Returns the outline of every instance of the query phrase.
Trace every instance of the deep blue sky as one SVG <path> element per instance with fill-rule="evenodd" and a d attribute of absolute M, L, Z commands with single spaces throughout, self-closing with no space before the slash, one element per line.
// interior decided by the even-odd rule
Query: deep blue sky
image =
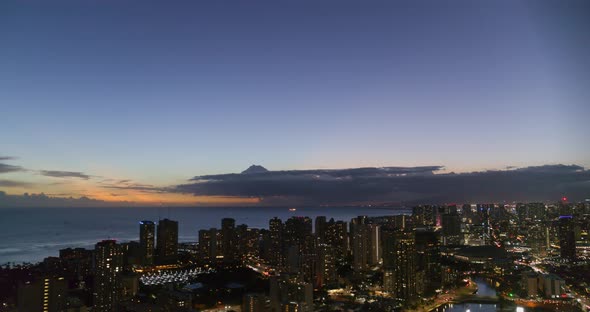
<path fill-rule="evenodd" d="M 175 183 L 196 175 L 241 171 L 254 162 L 270 169 L 332 168 L 368 166 L 444 165 L 450 170 L 463 171 L 554 163 L 572 163 L 590 167 L 589 123 L 590 105 L 590 3 L 586 1 L 119 1 L 3 1 L 0 5 L 0 154 L 19 157 L 13 164 L 37 170 L 68 170 L 109 177 L 130 178 L 152 184 Z M 40 177 L 22 171 L 11 178 L 32 181 Z"/>

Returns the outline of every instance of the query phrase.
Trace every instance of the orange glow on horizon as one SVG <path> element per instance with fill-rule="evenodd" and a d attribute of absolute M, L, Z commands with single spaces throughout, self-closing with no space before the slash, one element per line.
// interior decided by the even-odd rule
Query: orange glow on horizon
<path fill-rule="evenodd" d="M 138 191 L 128 191 L 123 195 L 119 195 L 103 191 L 89 194 L 89 197 L 108 202 L 120 202 L 125 201 L 153 205 L 165 204 L 180 205 L 218 205 L 241 204 L 258 204 L 261 200 L 258 198 L 235 197 L 213 196 L 196 196 L 188 194 L 174 193 L 149 193 Z"/>
<path fill-rule="evenodd" d="M 223 196 L 197 196 L 190 194 L 167 192 L 153 192 L 129 188 L 127 189 L 110 189 L 98 184 L 91 180 L 70 180 L 66 183 L 58 184 L 49 184 L 43 185 L 43 189 L 35 189 L 19 187 L 4 188 L 3 191 L 10 195 L 15 195 L 19 196 L 25 193 L 32 194 L 44 194 L 50 197 L 61 198 L 77 198 L 86 197 L 114 204 L 119 203 L 123 205 L 130 204 L 136 204 L 153 206 L 158 205 L 184 205 L 188 206 L 203 205 L 217 205 L 221 206 L 228 205 L 255 205 L 260 203 L 260 198 Z"/>

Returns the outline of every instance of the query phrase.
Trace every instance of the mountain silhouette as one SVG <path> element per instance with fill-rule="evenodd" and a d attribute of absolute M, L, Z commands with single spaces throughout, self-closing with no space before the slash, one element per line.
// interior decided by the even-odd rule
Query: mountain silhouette
<path fill-rule="evenodd" d="M 262 166 L 258 165 L 251 165 L 251 166 L 242 172 L 240 173 L 242 174 L 246 174 L 263 173 L 268 172 L 268 170 Z"/>

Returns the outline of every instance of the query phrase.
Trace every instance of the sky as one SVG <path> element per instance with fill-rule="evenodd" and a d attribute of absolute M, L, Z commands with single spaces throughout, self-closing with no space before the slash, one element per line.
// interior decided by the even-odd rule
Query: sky
<path fill-rule="evenodd" d="M 18 201 L 23 192 L 61 198 L 149 204 L 259 204 L 269 199 L 259 192 L 206 191 L 192 187 L 195 177 L 240 173 L 254 163 L 273 171 L 327 169 L 436 166 L 432 173 L 441 174 L 482 172 L 549 165 L 547 172 L 559 167 L 577 176 L 590 166 L 590 147 L 588 143 L 590 104 L 590 3 L 586 1 L 251 1 L 74 1 L 8 0 L 0 2 L 0 191 Z M 335 202 L 320 196 L 297 193 L 303 203 Z M 389 194 L 384 200 L 404 200 L 422 197 Z M 271 198 L 294 195 L 272 192 Z M 372 200 L 361 196 L 350 201 Z M 532 193 L 523 198 L 537 199 Z"/>

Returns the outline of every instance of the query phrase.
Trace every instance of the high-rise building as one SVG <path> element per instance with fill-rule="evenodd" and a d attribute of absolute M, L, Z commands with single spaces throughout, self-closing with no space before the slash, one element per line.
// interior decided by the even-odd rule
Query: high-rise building
<path fill-rule="evenodd" d="M 245 259 L 258 258 L 261 256 L 261 242 L 262 230 L 255 228 L 248 228 L 244 223 L 236 228 L 238 235 L 238 253 L 241 259 Z"/>
<path fill-rule="evenodd" d="M 319 243 L 325 243 L 326 239 L 327 226 L 326 217 L 324 216 L 317 216 L 315 220 L 315 234 L 317 239 Z"/>
<path fill-rule="evenodd" d="M 65 302 L 67 291 L 67 286 L 65 277 L 43 276 L 19 285 L 18 288 L 18 297 L 17 301 L 18 305 L 18 311 L 23 312 L 55 312 L 62 311 L 66 308 Z"/>
<path fill-rule="evenodd" d="M 473 211 L 472 212 L 472 208 L 470 204 L 463 204 L 461 210 L 461 215 L 464 217 L 470 217 Z"/>
<path fill-rule="evenodd" d="M 369 268 L 369 266 L 373 266 L 378 264 L 381 258 L 381 248 L 380 225 L 373 223 L 369 223 L 369 219 L 365 216 L 360 216 L 351 220 L 351 241 L 353 257 L 353 269 L 357 272 L 363 271 Z"/>
<path fill-rule="evenodd" d="M 326 241 L 329 246 L 334 250 L 334 255 L 336 259 L 344 259 L 348 255 L 349 247 L 349 243 L 347 223 L 343 221 L 338 221 L 334 222 L 332 218 L 327 226 Z"/>
<path fill-rule="evenodd" d="M 443 238 L 445 245 L 460 244 L 462 240 L 461 233 L 461 220 L 459 215 L 455 211 L 455 213 L 442 214 L 442 232 Z"/>
<path fill-rule="evenodd" d="M 526 297 L 535 297 L 538 295 L 539 289 L 539 276 L 534 272 L 525 272 L 524 274 L 523 272 L 521 286 L 524 290 L 526 294 Z"/>
<path fill-rule="evenodd" d="M 76 281 L 77 283 L 84 284 L 84 279 L 92 274 L 93 265 L 93 251 L 88 249 L 80 248 L 67 248 L 59 250 L 59 257 L 61 261 L 65 266 L 66 270 L 65 277 L 71 281 Z"/>
<path fill-rule="evenodd" d="M 426 225 L 426 218 L 424 208 L 424 206 L 416 206 L 412 208 L 412 218 L 414 219 L 414 223 L 419 226 L 420 225 Z"/>
<path fill-rule="evenodd" d="M 301 312 L 308 311 L 308 310 L 307 306 L 303 303 L 293 302 L 286 302 L 281 305 L 281 312 Z"/>
<path fill-rule="evenodd" d="M 410 227 L 411 217 L 407 215 L 401 214 L 402 215 L 397 215 L 393 216 L 394 223 L 395 227 L 401 229 L 405 229 L 406 227 Z"/>
<path fill-rule="evenodd" d="M 248 226 L 246 224 L 242 224 L 235 227 L 235 257 L 238 262 L 240 262 L 245 259 L 249 252 L 251 252 L 249 244 L 250 244 L 250 238 Z"/>
<path fill-rule="evenodd" d="M 178 246 L 178 223 L 179 222 L 167 219 L 163 219 L 158 222 L 157 229 L 157 244 L 156 249 L 157 259 L 158 264 L 174 264 L 177 262 Z"/>
<path fill-rule="evenodd" d="M 306 236 L 303 244 L 300 250 L 300 262 L 299 271 L 302 276 L 306 282 L 310 282 L 314 281 L 315 274 L 317 269 L 317 263 L 318 259 L 316 251 L 316 243 L 315 239 L 313 235 Z"/>
<path fill-rule="evenodd" d="M 235 220 L 232 218 L 223 218 L 221 222 L 221 236 L 222 240 L 221 245 L 221 251 L 225 263 L 232 263 L 235 261 L 237 254 L 237 246 L 236 235 Z"/>
<path fill-rule="evenodd" d="M 142 261 L 143 257 L 142 254 L 142 250 L 139 242 L 135 241 L 131 241 L 127 242 L 120 244 L 124 254 L 124 266 L 133 265 L 142 265 Z"/>
<path fill-rule="evenodd" d="M 369 251 L 368 260 L 368 264 L 373 266 L 378 264 L 381 259 L 381 240 L 380 233 L 381 229 L 379 225 L 375 224 L 368 224 L 367 229 L 369 241 L 369 246 L 368 253 Z"/>
<path fill-rule="evenodd" d="M 305 277 L 306 281 L 311 281 L 314 271 L 315 264 L 314 239 L 312 232 L 312 220 L 308 217 L 291 217 L 285 222 L 284 242 L 287 253 L 286 257 L 288 270 L 292 273 L 299 272 Z"/>
<path fill-rule="evenodd" d="M 283 237 L 284 231 L 284 227 L 280 218 L 274 217 L 269 222 L 269 254 L 269 260 L 272 267 L 279 268 L 283 268 L 285 265 L 285 253 Z"/>
<path fill-rule="evenodd" d="M 539 279 L 539 287 L 544 294 L 548 298 L 553 298 L 560 297 L 565 294 L 565 281 L 557 275 L 551 274 L 542 274 Z"/>
<path fill-rule="evenodd" d="M 574 213 L 574 206 L 573 204 L 568 202 L 567 200 L 568 199 L 564 197 L 558 204 L 558 213 L 563 216 L 564 215 L 573 215 Z"/>
<path fill-rule="evenodd" d="M 527 245 L 531 248 L 531 252 L 536 255 L 543 257 L 547 256 L 547 251 L 549 246 L 547 244 L 547 239 L 548 225 L 544 222 L 540 222 L 534 221 L 526 220 L 520 223 L 522 233 L 525 233 L 524 238 Z"/>
<path fill-rule="evenodd" d="M 315 287 L 320 288 L 335 281 L 336 281 L 336 263 L 334 253 L 334 249 L 329 245 L 324 243 L 320 243 L 316 246 L 317 258 L 318 256 L 314 284 Z"/>
<path fill-rule="evenodd" d="M 416 270 L 425 272 L 424 273 L 423 290 L 433 290 L 439 288 L 441 280 L 440 279 L 441 273 L 440 248 L 439 244 L 440 238 L 440 232 L 431 227 L 423 227 L 421 228 L 416 228 L 415 234 L 416 256 Z"/>
<path fill-rule="evenodd" d="M 353 218 L 350 223 L 351 243 L 351 247 L 353 258 L 353 263 L 352 267 L 355 272 L 360 272 L 366 270 L 368 267 L 369 260 L 368 257 L 370 254 L 369 249 L 370 251 L 369 245 L 370 241 L 369 239 L 368 222 L 366 216 L 360 216 L 356 218 Z"/>
<path fill-rule="evenodd" d="M 150 221 L 140 221 L 140 239 L 141 261 L 142 264 L 148 266 L 154 264 L 155 240 L 155 226 L 154 222 Z"/>
<path fill-rule="evenodd" d="M 268 310 L 267 305 L 268 305 L 268 301 L 267 297 L 262 294 L 247 294 L 243 296 L 242 305 L 242 312 L 265 312 Z"/>
<path fill-rule="evenodd" d="M 220 238 L 221 234 L 219 232 L 216 228 L 212 228 L 208 230 L 199 230 L 199 240 L 198 244 L 199 248 L 199 253 L 200 257 L 205 264 L 215 265 L 217 257 L 220 253 Z"/>
<path fill-rule="evenodd" d="M 382 229 L 383 251 L 383 258 L 384 276 L 383 287 L 385 291 L 392 293 L 395 297 L 406 300 L 413 300 L 416 294 L 416 258 L 415 233 L 411 231 L 388 228 Z"/>
<path fill-rule="evenodd" d="M 546 220 L 546 209 L 545 204 L 541 203 L 532 203 L 528 205 L 530 206 L 529 210 L 529 217 L 533 220 Z"/>
<path fill-rule="evenodd" d="M 301 246 L 304 244 L 307 237 L 312 236 L 312 223 L 310 217 L 291 217 L 286 221 L 285 226 L 285 231 L 284 236 L 285 242 L 287 246 Z"/>
<path fill-rule="evenodd" d="M 108 312 L 117 311 L 117 302 L 119 301 L 120 289 L 120 277 L 123 267 L 123 261 L 124 255 L 121 246 L 113 240 L 105 240 L 95 244 L 95 266 L 94 289 L 94 306 L 93 311 L 104 312 Z"/>
<path fill-rule="evenodd" d="M 209 230 L 201 229 L 198 233 L 198 252 L 200 261 L 203 263 L 209 264 L 210 262 L 210 255 L 209 253 L 211 241 L 210 231 Z"/>
<path fill-rule="evenodd" d="M 270 312 L 287 311 L 293 311 L 310 312 L 313 308 L 313 288 L 311 283 L 304 282 L 296 275 L 282 275 L 278 276 L 272 276 L 270 279 Z M 290 307 L 285 310 L 286 306 Z"/>
<path fill-rule="evenodd" d="M 561 258 L 567 260 L 572 261 L 576 259 L 576 250 L 575 237 L 573 217 L 568 215 L 569 216 L 560 216 L 558 221 L 559 231 L 558 231 L 560 251 Z"/>
<path fill-rule="evenodd" d="M 294 274 L 298 272 L 301 272 L 301 264 L 302 258 L 299 247 L 297 246 L 292 245 L 287 248 L 285 256 L 285 271 Z"/>
<path fill-rule="evenodd" d="M 139 290 L 139 275 L 132 273 L 128 273 L 120 275 L 120 300 L 127 300 L 132 298 L 138 294 Z"/>

